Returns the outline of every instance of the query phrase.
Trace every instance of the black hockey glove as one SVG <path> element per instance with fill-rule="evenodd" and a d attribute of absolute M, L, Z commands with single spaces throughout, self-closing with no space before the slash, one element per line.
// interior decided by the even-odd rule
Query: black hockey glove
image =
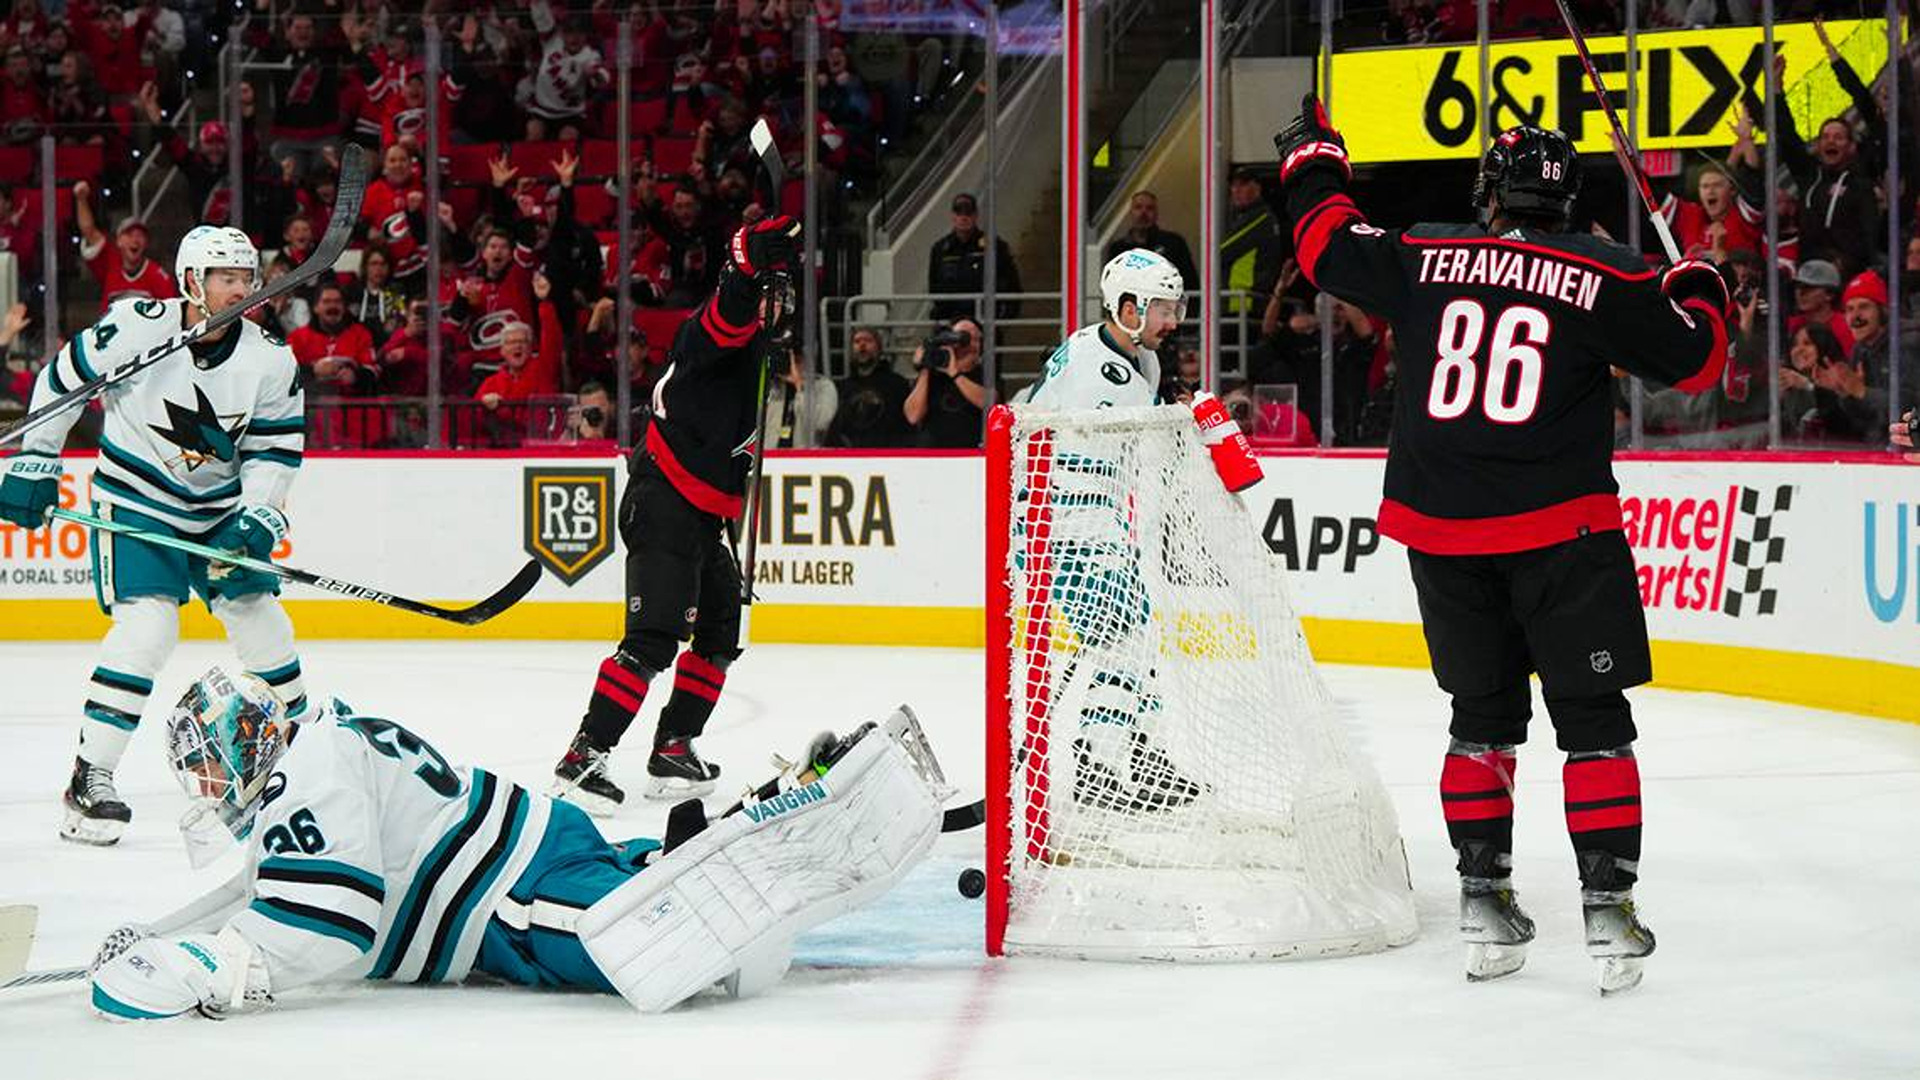
<path fill-rule="evenodd" d="M 1731 316 L 1731 301 L 1724 277 L 1713 264 L 1700 259 L 1683 259 L 1670 267 L 1661 278 L 1660 289 L 1675 305 L 1696 299 L 1706 302 L 1725 319 Z"/>
<path fill-rule="evenodd" d="M 1352 176 L 1343 137 L 1332 126 L 1322 102 L 1312 93 L 1303 96 L 1300 114 L 1292 124 L 1273 138 L 1279 155 L 1281 183 L 1288 183 L 1302 170 L 1314 165 L 1322 164 L 1337 168 L 1345 180 Z"/>
<path fill-rule="evenodd" d="M 769 271 L 790 272 L 794 266 L 802 235 L 801 222 L 789 216 L 778 214 L 741 228 L 734 233 L 729 245 L 730 262 L 740 272 L 751 279 Z"/>

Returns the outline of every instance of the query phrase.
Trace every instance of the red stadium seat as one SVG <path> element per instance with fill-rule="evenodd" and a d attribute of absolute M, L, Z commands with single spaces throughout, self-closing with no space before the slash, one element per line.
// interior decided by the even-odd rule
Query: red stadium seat
<path fill-rule="evenodd" d="M 694 139 L 674 136 L 660 136 L 652 140 L 652 160 L 657 175 L 683 176 L 687 174 L 693 161 Z"/>
<path fill-rule="evenodd" d="M 576 184 L 574 191 L 574 207 L 576 220 L 589 228 L 596 228 L 616 220 L 616 202 L 604 185 L 597 183 Z"/>
<path fill-rule="evenodd" d="M 131 106 L 124 103 L 112 103 L 108 107 L 110 117 L 118 129 L 120 134 L 124 138 L 130 138 L 132 131 L 135 116 Z"/>
<path fill-rule="evenodd" d="M 695 313 L 693 309 L 677 309 L 636 307 L 634 313 L 635 326 L 646 334 L 651 355 L 663 351 L 671 345 L 682 323 Z"/>
<path fill-rule="evenodd" d="M 22 220 L 38 223 L 40 219 L 40 188 L 36 186 L 20 186 L 13 189 L 14 204 L 23 215 Z M 62 186 L 56 189 L 55 200 L 55 211 L 57 226 L 63 231 L 71 226 L 74 217 L 72 188 Z"/>
<path fill-rule="evenodd" d="M 455 183 L 491 184 L 491 175 L 488 162 L 499 154 L 498 147 L 491 144 L 478 145 L 455 145 L 448 148 L 448 180 Z"/>
<path fill-rule="evenodd" d="M 517 142 L 511 145 L 510 159 L 513 166 L 518 169 L 520 175 L 542 180 L 551 178 L 553 171 L 553 162 L 560 158 L 562 152 L 572 149 L 568 144 L 554 139 L 540 142 Z"/>
<path fill-rule="evenodd" d="M 631 133 L 635 135 L 649 135 L 654 133 L 664 125 L 667 117 L 667 99 L 663 97 L 633 102 L 629 107 L 630 125 Z"/>
<path fill-rule="evenodd" d="M 618 172 L 618 154 L 617 143 L 612 139 L 590 139 L 584 141 L 581 148 L 581 162 L 578 174 L 580 180 L 601 179 L 612 177 Z"/>
<path fill-rule="evenodd" d="M 55 167 L 58 180 L 65 186 L 79 180 L 93 181 L 98 178 L 104 168 L 104 156 L 102 148 L 97 146 L 57 146 L 55 150 Z"/>
<path fill-rule="evenodd" d="M 35 150 L 29 147 L 0 147 L 0 184 L 26 184 L 32 180 L 37 156 Z"/>
<path fill-rule="evenodd" d="M 788 178 L 784 183 L 780 195 L 780 211 L 797 219 L 804 217 L 805 203 L 805 184 L 803 179 Z M 764 186 L 759 190 L 765 191 Z"/>
<path fill-rule="evenodd" d="M 478 216 L 486 204 L 486 194 L 484 189 L 480 187 L 463 185 L 446 188 L 442 193 L 443 199 L 452 206 L 456 223 L 463 229 L 469 227 Z"/>

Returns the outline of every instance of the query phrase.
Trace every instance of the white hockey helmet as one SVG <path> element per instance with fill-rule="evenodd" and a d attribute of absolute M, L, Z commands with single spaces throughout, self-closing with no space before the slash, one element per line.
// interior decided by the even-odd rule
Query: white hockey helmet
<path fill-rule="evenodd" d="M 204 275 L 206 270 L 220 268 L 249 270 L 257 283 L 260 279 L 260 256 L 249 236 L 241 229 L 224 226 L 201 225 L 192 229 L 181 241 L 176 252 L 175 277 L 182 294 L 204 313 L 208 314 L 204 298 Z M 190 287 L 188 281 L 189 271 L 193 276 L 194 286 Z"/>
<path fill-rule="evenodd" d="M 1181 274 L 1167 258 L 1148 249 L 1136 248 L 1122 252 L 1109 261 L 1102 270 L 1100 284 L 1104 309 L 1113 322 L 1127 332 L 1137 346 L 1145 327 L 1145 313 L 1150 303 L 1157 300 L 1170 303 L 1176 320 L 1185 319 L 1185 284 Z M 1137 311 L 1137 324 L 1130 327 L 1121 318 L 1121 304 L 1128 297 L 1134 298 Z"/>
<path fill-rule="evenodd" d="M 216 666 L 188 688 L 168 717 L 168 750 L 171 767 L 191 803 L 179 826 L 197 865 L 200 851 L 213 846 L 207 834 L 223 826 L 233 839 L 243 839 L 249 831 L 268 777 L 287 746 L 288 722 L 284 703 L 264 680 L 247 672 L 232 677 Z"/>

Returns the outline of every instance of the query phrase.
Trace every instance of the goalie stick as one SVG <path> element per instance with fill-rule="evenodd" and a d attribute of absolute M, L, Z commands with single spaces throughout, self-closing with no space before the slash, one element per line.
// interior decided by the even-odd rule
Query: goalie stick
<path fill-rule="evenodd" d="M 467 626 L 476 625 L 492 619 L 523 598 L 539 580 L 542 572 L 538 560 L 530 560 L 507 584 L 482 601 L 464 608 L 447 608 L 387 593 L 370 587 L 247 556 L 79 512 L 56 508 L 49 512 L 49 517 L 73 522 L 98 530 L 129 536 L 146 543 L 186 552 L 217 562 L 270 574 L 279 578 L 353 598 Z"/>
<path fill-rule="evenodd" d="M 753 603 L 759 514 L 762 510 L 760 487 L 765 458 L 765 415 L 769 389 L 769 354 L 775 329 L 763 324 L 752 347 L 759 370 L 758 404 L 754 419 L 756 436 L 753 467 L 750 471 L 747 494 L 749 505 L 742 521 L 746 530 L 746 552 L 742 567 L 742 603 L 749 606 Z M 784 163 L 764 117 L 757 120 L 750 131 L 750 140 L 761 161 L 771 187 L 768 205 L 772 212 L 777 212 L 784 183 Z"/>
<path fill-rule="evenodd" d="M 0 908 L 0 991 L 76 981 L 86 978 L 89 971 L 84 967 L 36 971 L 25 971 L 36 929 L 38 910 L 32 905 L 13 905 Z"/>
<path fill-rule="evenodd" d="M 1615 156 L 1630 183 L 1634 184 L 1670 263 L 1680 263 L 1681 255 L 1665 216 L 1660 212 L 1642 162 L 1628 142 L 1624 131 L 1594 64 L 1584 36 L 1566 0 L 1556 0 L 1557 7 L 1567 28 L 1590 85 L 1610 126 Z"/>
<path fill-rule="evenodd" d="M 266 284 L 233 306 L 204 319 L 152 349 L 143 356 L 101 374 L 32 411 L 0 435 L 0 447 L 17 442 L 55 416 L 180 351 L 197 340 L 217 332 L 244 317 L 249 310 L 305 286 L 322 273 L 331 270 L 354 237 L 370 172 L 370 157 L 364 149 L 350 144 L 344 151 L 333 210 L 327 228 L 310 257 L 272 283 Z"/>

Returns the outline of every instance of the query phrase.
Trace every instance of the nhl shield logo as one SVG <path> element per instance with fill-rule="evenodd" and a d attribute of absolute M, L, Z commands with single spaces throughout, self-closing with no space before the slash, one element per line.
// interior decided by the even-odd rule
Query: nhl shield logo
<path fill-rule="evenodd" d="M 1609 650 L 1599 650 L 1591 653 L 1589 658 L 1591 668 L 1595 673 L 1604 674 L 1610 672 L 1614 666 L 1614 661 Z"/>
<path fill-rule="evenodd" d="M 529 467 L 524 471 L 523 494 L 524 548 L 570 587 L 612 553 L 614 471 L 610 468 Z"/>

